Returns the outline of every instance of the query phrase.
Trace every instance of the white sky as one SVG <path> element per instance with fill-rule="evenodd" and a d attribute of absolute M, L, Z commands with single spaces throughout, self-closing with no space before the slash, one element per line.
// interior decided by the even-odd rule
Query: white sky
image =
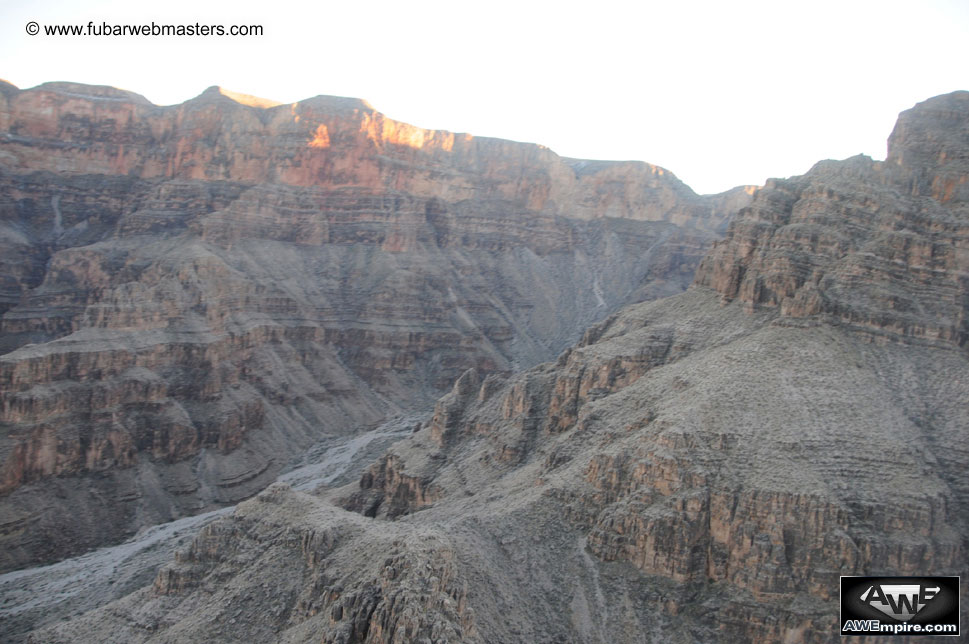
<path fill-rule="evenodd" d="M 717 192 L 741 184 L 762 184 L 767 177 L 802 174 L 817 160 L 865 153 L 881 160 L 897 113 L 930 96 L 969 87 L 969 0 L 784 0 L 531 2 L 527 1 L 321 0 L 299 3 L 288 0 L 231 1 L 175 0 L 148 3 L 136 1 L 0 0 L 0 76 L 24 89 L 53 79 L 111 85 L 138 92 L 160 105 L 182 102 L 212 85 L 290 103 L 319 93 L 365 98 L 389 117 L 426 127 L 541 143 L 566 156 L 597 159 L 639 159 L 666 167 L 699 192 Z M 180 38 L 28 36 L 24 27 L 29 20 L 44 24 L 88 23 L 262 24 L 266 35 L 254 38 L 184 37 Z"/>

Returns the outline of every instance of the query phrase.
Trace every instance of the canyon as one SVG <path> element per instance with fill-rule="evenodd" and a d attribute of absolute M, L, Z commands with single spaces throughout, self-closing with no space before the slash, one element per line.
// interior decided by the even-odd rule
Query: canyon
<path fill-rule="evenodd" d="M 520 237 L 481 214 L 490 198 L 479 194 L 461 211 L 473 182 L 455 166 L 447 182 L 399 162 L 403 185 L 424 200 L 424 221 L 394 237 L 393 250 L 373 248 L 349 286 L 413 243 L 452 259 L 441 274 L 472 277 L 485 266 L 509 271 L 504 282 L 487 279 L 476 288 L 519 289 L 518 308 L 492 294 L 492 308 L 467 305 L 472 296 L 452 277 L 457 301 L 437 314 L 406 311 L 398 319 L 449 320 L 455 340 L 419 350 L 375 334 L 353 346 L 346 335 L 303 335 L 301 345 L 279 328 L 305 328 L 268 314 L 264 298 L 278 280 L 260 281 L 231 262 L 250 234 L 263 242 L 301 217 L 273 204 L 254 217 L 245 201 L 210 223 L 204 214 L 155 260 L 178 264 L 184 243 L 200 244 L 227 266 L 216 278 L 188 270 L 172 281 L 224 298 L 217 312 L 182 294 L 121 298 L 122 285 L 109 286 L 125 265 L 87 263 L 80 285 L 102 275 L 96 303 L 113 296 L 113 306 L 71 305 L 53 295 L 62 274 L 48 268 L 41 285 L 22 290 L 4 334 L 18 344 L 1 358 L 5 415 L 54 408 L 60 388 L 118 388 L 128 396 L 153 395 L 192 411 L 263 398 L 263 418 L 318 407 L 269 396 L 298 363 L 308 372 L 300 386 L 329 382 L 313 371 L 332 350 L 348 384 L 339 401 L 351 427 L 406 409 L 432 409 L 351 480 L 278 481 L 206 525 L 138 590 L 32 631 L 31 642 L 448 642 L 838 642 L 838 584 L 840 575 L 969 575 L 969 407 L 969 91 L 928 99 L 900 115 L 883 162 L 864 157 L 820 162 L 804 175 L 712 197 L 697 197 L 652 165 L 565 161 L 536 146 L 490 142 L 533 155 L 528 183 L 522 166 L 489 166 L 487 194 L 515 188 Z M 177 169 L 203 181 L 227 169 L 267 182 L 255 158 L 274 156 L 276 172 L 290 172 L 281 153 L 254 145 L 252 157 L 221 154 L 218 139 L 192 146 L 198 165 L 160 164 L 157 150 L 124 153 L 136 175 Z M 121 319 L 149 319 L 152 302 L 171 309 L 163 337 L 206 333 L 208 366 L 191 365 L 191 342 L 152 345 Z M 407 159 L 472 159 L 468 138 L 405 134 Z M 93 342 L 85 354 L 114 351 L 122 330 L 134 336 L 127 358 L 156 376 L 111 376 L 109 357 L 75 358 L 80 342 Z M 278 378 L 259 390 L 250 371 L 230 371 L 269 350 L 277 354 Z M 203 458 L 242 458 L 258 433 L 248 428 L 240 444 L 204 444 Z M 305 131 L 311 150 L 331 150 L 343 135 L 335 121 Z M 59 303 L 71 329 L 40 328 L 30 313 Z M 492 336 L 482 329 L 498 301 L 512 331 Z M 326 232 L 307 221 L 295 239 L 337 245 Z M 15 415 L 2 426 L 9 433 L 36 431 L 43 423 Z M 327 171 L 370 176 L 367 162 L 336 161 Z M 83 148 L 89 159 L 119 158 L 105 142 Z M 104 392 L 87 409 L 124 410 Z M 549 283 L 573 292 L 548 308 Z M 439 210 L 450 214 L 444 238 L 431 223 Z M 273 330 L 240 335 L 254 317 Z M 265 115 L 299 108 L 241 106 Z M 109 246 L 124 244 L 123 226 L 114 225 Z M 359 245 L 385 243 L 389 227 Z M 79 408 L 62 398 L 60 415 Z M 377 291 L 358 298 L 364 311 Z M 523 248 L 531 263 L 512 263 Z M 34 157 L 14 146 L 21 164 Z M 295 304 L 290 319 L 309 317 Z"/>
<path fill-rule="evenodd" d="M 285 106 L 213 87 L 182 105 L 160 107 L 129 91 L 55 82 L 23 91 L 3 82 L 0 86 L 0 552 L 0 571 L 51 562 L 124 539 L 144 527 L 239 502 L 269 485 L 291 460 L 324 438 L 357 434 L 394 415 L 429 407 L 466 368 L 505 374 L 548 360 L 579 337 L 587 326 L 628 303 L 671 295 L 686 289 L 703 254 L 755 190 L 743 187 L 717 196 L 698 196 L 666 170 L 644 163 L 563 159 L 541 146 L 423 129 L 391 120 L 360 100 L 321 96 Z"/>

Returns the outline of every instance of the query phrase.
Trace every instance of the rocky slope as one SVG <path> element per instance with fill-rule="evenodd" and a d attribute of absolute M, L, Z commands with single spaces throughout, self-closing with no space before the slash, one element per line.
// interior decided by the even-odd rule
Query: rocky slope
<path fill-rule="evenodd" d="M 886 163 L 860 159 L 821 163 L 804 177 L 770 183 L 738 217 L 698 271 L 695 289 L 663 300 L 629 307 L 587 330 L 583 340 L 553 361 L 513 376 L 465 372 L 419 432 L 389 449 L 354 486 L 302 493 L 279 483 L 207 528 L 143 589 L 94 612 L 33 634 L 34 642 L 66 642 L 78 637 L 116 642 L 263 641 L 288 642 L 836 642 L 838 638 L 838 576 L 856 574 L 969 575 L 969 486 L 964 475 L 969 461 L 969 369 L 964 320 L 969 306 L 969 201 L 963 191 L 969 157 L 969 92 L 929 99 L 900 117 Z"/>
<path fill-rule="evenodd" d="M 245 499 L 272 482 L 288 459 L 323 436 L 359 431 L 394 412 L 428 406 L 467 368 L 503 373 L 552 358 L 589 324 L 627 303 L 685 290 L 702 255 L 751 190 L 701 198 L 661 168 L 646 164 L 565 160 L 542 146 L 421 129 L 386 118 L 362 101 L 325 96 L 281 106 L 214 88 L 179 106 L 159 107 L 134 94 L 114 89 L 55 82 L 25 91 L 0 82 L 0 570 L 61 557 L 129 535 L 139 527 Z"/>
<path fill-rule="evenodd" d="M 42 625 L 51 624 L 99 607 L 151 583 L 159 567 L 171 561 L 176 552 L 190 545 L 201 527 L 233 511 L 235 507 L 226 507 L 143 529 L 128 541 L 47 565 L 13 571 L 0 575 L 0 640 L 7 642 L 23 641 L 27 632 Z M 322 441 L 292 463 L 280 479 L 298 490 L 312 489 L 321 484 L 344 484 L 358 479 L 362 471 L 393 442 L 411 433 L 415 424 L 422 420 L 421 416 L 400 416 L 369 432 Z"/>

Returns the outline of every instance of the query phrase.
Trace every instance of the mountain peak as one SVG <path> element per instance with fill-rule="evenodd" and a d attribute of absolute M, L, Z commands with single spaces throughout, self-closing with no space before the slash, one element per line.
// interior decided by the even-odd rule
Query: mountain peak
<path fill-rule="evenodd" d="M 914 195 L 930 195 L 944 202 L 969 201 L 969 91 L 957 91 L 928 99 L 901 113 L 895 127 L 888 140 L 887 163 L 901 168 L 908 177 L 908 190 Z"/>
<path fill-rule="evenodd" d="M 232 91 L 216 85 L 209 87 L 191 101 L 204 101 L 228 99 L 236 103 L 249 107 L 264 109 L 280 106 L 282 102 Z"/>

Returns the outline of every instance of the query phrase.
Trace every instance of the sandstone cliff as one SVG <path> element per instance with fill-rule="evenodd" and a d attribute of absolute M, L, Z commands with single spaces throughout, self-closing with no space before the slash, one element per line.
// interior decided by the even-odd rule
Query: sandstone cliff
<path fill-rule="evenodd" d="M 749 200 L 749 189 L 700 198 L 665 170 L 646 163 L 565 160 L 542 146 L 421 129 L 386 118 L 362 101 L 324 96 L 280 106 L 212 88 L 182 105 L 159 107 L 128 91 L 51 82 L 31 90 L 0 86 L 0 542 L 0 570 L 60 557 L 120 538 L 145 525 L 246 498 L 270 483 L 289 458 L 323 436 L 355 431 L 396 411 L 429 405 L 467 368 L 506 373 L 551 358 L 589 325 L 625 303 L 665 296 L 686 288 L 702 255 L 736 208 Z"/>
<path fill-rule="evenodd" d="M 839 575 L 969 575 L 969 487 L 964 473 L 969 462 L 969 358 L 965 344 L 968 201 L 959 187 L 969 148 L 969 92 L 929 100 L 901 116 L 886 163 L 860 159 L 823 163 L 803 177 L 770 183 L 732 223 L 727 238 L 705 259 L 694 289 L 660 301 L 630 306 L 589 328 L 580 342 L 553 361 L 512 376 L 466 371 L 418 433 L 392 447 L 354 486 L 304 494 L 278 484 L 207 529 L 144 590 L 80 618 L 34 633 L 35 642 L 63 642 L 78 634 L 118 642 L 232 641 L 254 635 L 265 641 L 390 642 L 837 642 Z"/>

